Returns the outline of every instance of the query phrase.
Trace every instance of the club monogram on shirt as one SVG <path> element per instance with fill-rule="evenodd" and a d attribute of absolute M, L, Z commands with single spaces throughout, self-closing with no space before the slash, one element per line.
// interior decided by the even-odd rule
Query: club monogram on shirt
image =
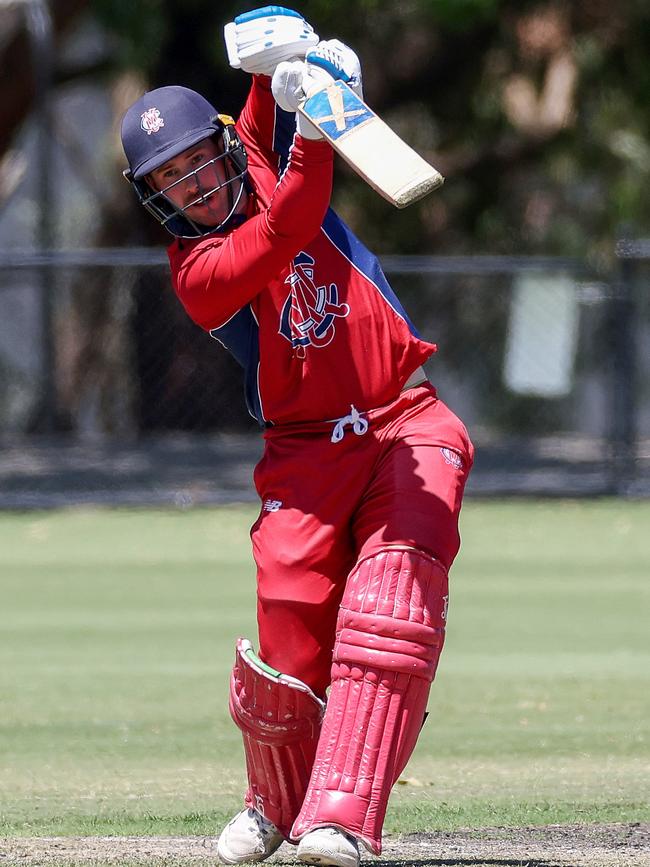
<path fill-rule="evenodd" d="M 300 357 L 304 357 L 307 346 L 318 348 L 326 346 L 334 339 L 337 319 L 347 317 L 350 311 L 349 304 L 339 302 L 339 291 L 336 283 L 318 285 L 315 278 L 316 260 L 304 252 L 300 252 L 295 258 L 291 272 L 284 282 L 292 288 L 281 311 L 280 333 L 291 342 Z"/>

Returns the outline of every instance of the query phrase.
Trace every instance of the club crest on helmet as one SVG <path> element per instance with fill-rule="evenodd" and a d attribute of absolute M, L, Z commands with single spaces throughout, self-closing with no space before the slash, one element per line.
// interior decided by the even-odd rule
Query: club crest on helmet
<path fill-rule="evenodd" d="M 159 131 L 165 125 L 159 109 L 154 107 L 146 110 L 141 115 L 141 128 L 150 135 Z"/>

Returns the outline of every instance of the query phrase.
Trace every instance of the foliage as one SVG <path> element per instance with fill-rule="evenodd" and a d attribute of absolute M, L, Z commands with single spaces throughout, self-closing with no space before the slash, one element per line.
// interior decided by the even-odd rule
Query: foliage
<path fill-rule="evenodd" d="M 643 0 L 627 0 L 614 6 L 601 0 L 579 0 L 571 5 L 548 0 L 412 0 L 398 5 L 366 0 L 352 4 L 338 0 L 312 0 L 294 4 L 324 36 L 336 35 L 350 42 L 362 56 L 368 100 L 418 149 L 440 166 L 447 177 L 446 187 L 405 214 L 389 208 L 345 169 L 339 171 L 334 205 L 363 237 L 382 252 L 456 252 L 545 253 L 591 255 L 597 263 L 611 255 L 615 236 L 625 224 L 641 234 L 650 232 L 650 199 L 646 194 L 650 171 L 650 117 L 646 109 L 650 80 L 647 50 L 650 39 L 650 12 Z M 247 78 L 226 68 L 220 29 L 233 15 L 256 6 L 254 2 L 209 3 L 204 0 L 145 0 L 137 5 L 123 0 L 92 0 L 98 15 L 120 39 L 119 63 L 144 68 L 152 85 L 180 82 L 214 95 L 232 113 L 245 97 Z"/>

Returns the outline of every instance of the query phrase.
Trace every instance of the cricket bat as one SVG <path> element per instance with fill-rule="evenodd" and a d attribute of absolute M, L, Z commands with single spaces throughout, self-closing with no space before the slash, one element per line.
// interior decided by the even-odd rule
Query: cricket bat
<path fill-rule="evenodd" d="M 373 189 L 398 208 L 402 208 L 422 198 L 444 182 L 443 176 L 395 133 L 342 79 L 337 79 L 325 88 L 306 98 L 297 110 L 313 123 L 341 156 Z"/>
<path fill-rule="evenodd" d="M 322 57 L 307 50 L 307 61 L 326 70 L 335 80 L 324 89 L 307 95 L 298 110 L 314 124 L 342 157 L 365 181 L 387 200 L 399 208 L 403 208 L 440 186 L 444 180 L 441 174 L 410 147 L 349 87 L 345 74 Z M 234 68 L 241 68 L 241 58 L 237 45 L 237 27 L 247 26 L 250 31 L 246 57 L 249 62 L 258 49 L 259 30 L 268 35 L 268 46 L 286 55 L 286 44 L 281 32 L 274 37 L 274 22 L 283 15 L 302 20 L 298 14 L 273 6 L 247 13 L 224 26 L 224 35 L 229 63 Z M 319 39 L 311 32 L 287 36 L 292 46 L 306 48 Z M 312 37 L 306 41 L 305 34 Z"/>

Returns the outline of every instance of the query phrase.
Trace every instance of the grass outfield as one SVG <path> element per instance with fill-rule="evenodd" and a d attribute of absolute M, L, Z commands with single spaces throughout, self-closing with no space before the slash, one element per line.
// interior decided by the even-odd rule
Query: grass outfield
<path fill-rule="evenodd" d="M 178 511 L 81 510 L 0 515 L 0 835 L 153 834 L 210 834 L 239 807 L 244 781 L 240 737 L 227 713 L 227 680 L 237 634 L 254 635 L 254 575 L 247 531 L 255 516 L 251 508 Z M 414 756 L 394 794 L 386 825 L 388 832 L 578 822 L 633 822 L 650 820 L 650 642 L 648 638 L 650 551 L 650 502 L 468 502 L 462 517 L 464 548 L 453 571 L 448 640 L 430 702 L 430 715 Z"/>

